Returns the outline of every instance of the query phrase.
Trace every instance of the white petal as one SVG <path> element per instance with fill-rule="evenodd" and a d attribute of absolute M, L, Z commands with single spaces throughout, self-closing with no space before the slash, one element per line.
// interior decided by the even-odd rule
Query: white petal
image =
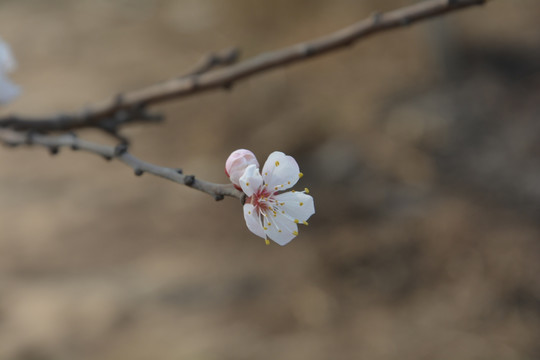
<path fill-rule="evenodd" d="M 289 216 L 292 220 L 296 219 L 300 222 L 307 221 L 311 215 L 315 213 L 313 197 L 309 195 L 305 194 L 301 192 L 292 192 L 292 191 L 277 195 L 275 198 L 279 204 L 280 210 L 285 211 L 285 214 Z"/>
<path fill-rule="evenodd" d="M 285 155 L 284 153 L 276 151 L 271 154 L 266 161 L 263 168 L 262 174 L 264 181 L 268 186 L 270 190 L 275 191 L 285 190 L 290 188 L 296 184 L 299 179 L 299 175 L 300 173 L 298 164 L 293 157 Z"/>
<path fill-rule="evenodd" d="M 288 243 L 298 235 L 298 228 L 296 224 L 291 220 L 285 216 L 278 212 L 274 213 L 272 211 L 268 211 L 263 219 L 263 226 L 264 231 L 269 238 L 275 242 L 282 246 Z"/>
<path fill-rule="evenodd" d="M 243 207 L 244 217 L 248 228 L 251 232 L 260 237 L 266 239 L 265 233 L 263 230 L 258 212 L 256 212 L 254 206 L 251 204 L 245 204 Z"/>
<path fill-rule="evenodd" d="M 239 178 L 240 185 L 242 189 L 247 196 L 251 196 L 259 190 L 263 183 L 263 180 L 259 172 L 259 169 L 254 165 L 249 165 L 246 169 L 243 175 Z"/>
<path fill-rule="evenodd" d="M 6 78 L 0 73 L 0 104 L 4 104 L 10 102 L 20 94 L 20 87 L 14 84 L 8 79 Z"/>
<path fill-rule="evenodd" d="M 11 51 L 9 45 L 0 39 L 0 72 L 3 73 L 13 71 L 16 67 L 16 63 Z"/>

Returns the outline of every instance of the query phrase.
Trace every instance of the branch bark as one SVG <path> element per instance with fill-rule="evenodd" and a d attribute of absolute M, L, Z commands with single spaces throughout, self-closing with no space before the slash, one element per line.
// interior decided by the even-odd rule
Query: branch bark
<path fill-rule="evenodd" d="M 213 196 L 215 200 L 222 200 L 226 195 L 243 201 L 243 193 L 234 188 L 233 184 L 218 184 L 205 181 L 197 178 L 193 175 L 184 175 L 181 169 L 177 169 L 159 166 L 141 160 L 129 153 L 127 145 L 123 144 L 113 147 L 91 142 L 81 139 L 74 134 L 67 134 L 55 136 L 20 132 L 9 130 L 0 130 L 0 142 L 12 147 L 21 146 L 41 146 L 49 149 L 52 154 L 58 153 L 59 149 L 63 147 L 89 152 L 103 157 L 108 160 L 116 159 L 125 164 L 133 169 L 135 175 L 140 176 L 147 173 L 185 185 Z"/>
<path fill-rule="evenodd" d="M 208 57 L 201 65 L 187 75 L 118 96 L 113 97 L 77 113 L 59 116 L 34 118 L 15 116 L 0 118 L 0 126 L 17 130 L 54 131 L 67 131 L 87 127 L 98 127 L 114 135 L 118 135 L 118 128 L 127 123 L 138 121 L 149 121 L 157 117 L 142 111 L 150 105 L 194 95 L 210 90 L 222 88 L 228 89 L 236 82 L 256 74 L 328 53 L 349 46 L 370 35 L 409 25 L 419 21 L 439 16 L 457 10 L 485 3 L 490 0 L 432 0 L 422 2 L 386 13 L 377 13 L 366 19 L 331 34 L 306 42 L 290 46 L 277 51 L 264 53 L 231 66 L 236 61 L 238 53 L 233 50 Z M 230 65 L 224 68 L 216 69 L 216 67 Z M 122 121 L 116 120 L 120 114 Z"/>
<path fill-rule="evenodd" d="M 245 195 L 229 184 L 225 185 L 207 182 L 196 178 L 192 175 L 184 175 L 181 170 L 159 166 L 140 160 L 128 152 L 127 140 L 118 132 L 123 125 L 139 121 L 145 122 L 161 120 L 160 116 L 147 111 L 149 105 L 194 95 L 214 89 L 229 88 L 236 82 L 256 74 L 331 52 L 350 45 L 370 35 L 397 28 L 471 6 L 483 4 L 490 0 L 430 0 L 382 14 L 376 13 L 371 17 L 331 34 L 306 42 L 287 47 L 273 52 L 264 53 L 236 64 L 239 51 L 232 49 L 208 56 L 186 75 L 141 89 L 116 96 L 74 114 L 35 118 L 16 116 L 10 116 L 0 119 L 0 141 L 8 146 L 35 145 L 46 147 L 54 154 L 64 147 L 90 152 L 108 159 L 116 159 L 131 167 L 138 176 L 146 172 L 196 189 L 211 195 L 217 200 L 230 196 L 244 201 Z M 47 135 L 46 132 L 57 131 L 65 132 L 86 127 L 99 128 L 123 142 L 115 148 L 82 140 L 74 134 Z"/>

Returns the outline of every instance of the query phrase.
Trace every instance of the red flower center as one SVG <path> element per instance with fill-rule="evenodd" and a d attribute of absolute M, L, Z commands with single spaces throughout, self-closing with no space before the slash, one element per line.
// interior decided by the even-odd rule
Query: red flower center
<path fill-rule="evenodd" d="M 273 198 L 274 192 L 268 191 L 266 187 L 261 187 L 258 191 L 251 196 L 246 199 L 246 203 L 249 203 L 253 205 L 255 209 L 258 213 L 262 213 L 267 211 L 270 209 L 271 203 L 276 202 Z"/>

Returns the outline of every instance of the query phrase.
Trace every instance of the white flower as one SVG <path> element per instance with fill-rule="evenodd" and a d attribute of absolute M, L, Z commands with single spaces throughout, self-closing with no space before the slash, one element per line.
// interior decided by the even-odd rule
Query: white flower
<path fill-rule="evenodd" d="M 265 163 L 261 174 L 257 166 L 253 165 L 248 165 L 240 179 L 240 186 L 248 198 L 243 208 L 245 221 L 249 230 L 262 238 L 269 244 L 268 237 L 280 245 L 285 245 L 298 235 L 298 224 L 307 225 L 307 221 L 315 212 L 313 199 L 309 194 L 308 188 L 301 192 L 292 191 L 288 192 L 281 192 L 294 186 L 302 175 L 296 162 L 292 157 L 276 151 L 271 154 Z"/>
<path fill-rule="evenodd" d="M 230 179 L 233 184 L 241 191 L 239 179 L 243 175 L 246 168 L 250 165 L 254 165 L 259 168 L 259 164 L 255 156 L 251 151 L 244 149 L 240 149 L 234 151 L 228 158 L 226 162 L 225 169 L 226 174 Z"/>
<path fill-rule="evenodd" d="M 0 105 L 11 101 L 20 94 L 20 88 L 9 80 L 6 74 L 12 71 L 16 68 L 16 63 L 10 48 L 8 44 L 4 42 L 0 38 Z"/>

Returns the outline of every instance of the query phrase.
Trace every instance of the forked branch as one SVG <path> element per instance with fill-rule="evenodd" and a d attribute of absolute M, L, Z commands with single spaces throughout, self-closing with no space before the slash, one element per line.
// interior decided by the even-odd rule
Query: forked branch
<path fill-rule="evenodd" d="M 120 134 L 120 130 L 124 125 L 136 122 L 149 122 L 162 120 L 160 116 L 147 110 L 150 105 L 194 95 L 213 89 L 229 89 L 234 83 L 250 76 L 337 50 L 350 45 L 370 35 L 397 28 L 471 6 L 483 4 L 490 0 L 430 0 L 389 12 L 375 14 L 371 17 L 331 34 L 306 42 L 287 47 L 283 49 L 262 54 L 235 64 L 239 53 L 234 49 L 228 50 L 208 56 L 186 75 L 144 88 L 116 96 L 74 114 L 39 117 L 8 116 L 0 119 L 0 142 L 10 146 L 29 145 L 38 145 L 48 148 L 53 154 L 63 147 L 90 152 L 111 159 L 117 159 L 132 168 L 137 176 L 146 172 L 196 189 L 212 195 L 216 200 L 221 200 L 225 195 L 243 200 L 245 196 L 231 185 L 223 185 L 207 182 L 196 178 L 192 175 L 183 175 L 181 170 L 154 165 L 143 161 L 130 154 L 126 144 L 127 140 Z M 86 141 L 66 132 L 82 128 L 98 128 L 120 140 L 122 144 L 115 147 L 111 147 Z M 55 136 L 45 134 L 53 131 L 65 133 Z"/>
<path fill-rule="evenodd" d="M 222 88 L 228 89 L 236 82 L 256 74 L 321 55 L 350 45 L 370 35 L 401 27 L 471 6 L 483 4 L 490 0 L 430 0 L 385 13 L 377 13 L 370 17 L 338 31 L 313 40 L 291 46 L 275 51 L 261 54 L 233 65 L 238 56 L 237 50 L 230 50 L 208 56 L 196 69 L 187 75 L 116 96 L 74 114 L 32 118 L 17 116 L 0 117 L 0 126 L 16 130 L 55 131 L 67 131 L 87 127 L 97 127 L 117 136 L 119 128 L 128 123 L 139 121 L 154 121 L 160 119 L 157 115 L 146 112 L 147 106 L 198 94 L 205 91 Z"/>

